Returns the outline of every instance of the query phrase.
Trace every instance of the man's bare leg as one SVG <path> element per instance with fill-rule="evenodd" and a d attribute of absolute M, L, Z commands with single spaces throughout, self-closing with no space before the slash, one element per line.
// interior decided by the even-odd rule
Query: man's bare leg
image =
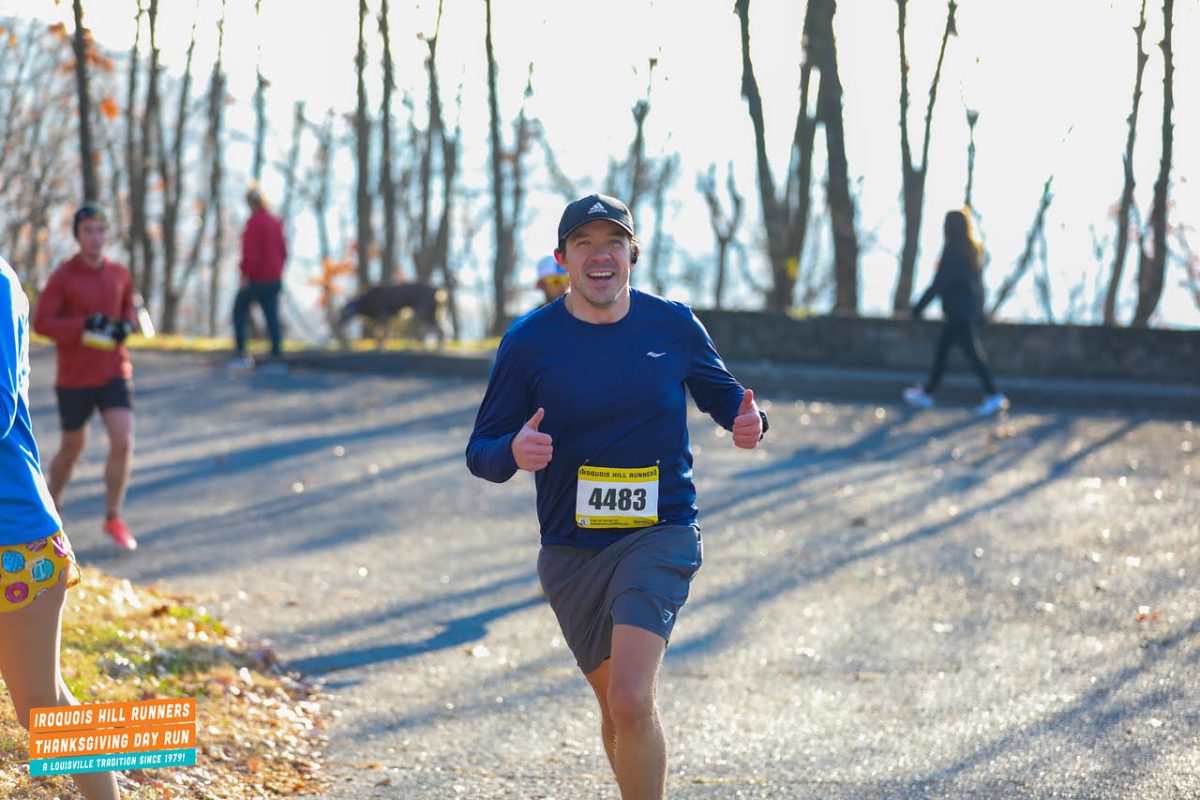
<path fill-rule="evenodd" d="M 661 800 L 665 793 L 666 743 L 658 712 L 656 700 L 657 679 L 666 644 L 662 637 L 644 629 L 629 625 L 618 624 L 613 627 L 607 698 L 607 706 L 615 734 L 615 773 L 624 800 Z"/>
<path fill-rule="evenodd" d="M 71 477 L 75 465 L 83 451 L 87 440 L 87 424 L 76 430 L 62 432 L 60 447 L 50 464 L 48 472 L 50 494 L 57 508 L 61 506 L 62 495 Z"/>
<path fill-rule="evenodd" d="M 103 411 L 102 415 L 109 441 L 109 453 L 105 464 L 106 512 L 108 518 L 120 515 L 130 476 L 133 447 L 133 411 L 128 408 L 111 408 Z"/>
<path fill-rule="evenodd" d="M 586 675 L 587 680 L 594 690 L 600 707 L 602 720 L 601 731 L 603 745 L 611 767 L 616 775 L 616 745 L 615 730 L 608 706 L 608 694 L 611 660 L 605 660 L 599 668 Z"/>

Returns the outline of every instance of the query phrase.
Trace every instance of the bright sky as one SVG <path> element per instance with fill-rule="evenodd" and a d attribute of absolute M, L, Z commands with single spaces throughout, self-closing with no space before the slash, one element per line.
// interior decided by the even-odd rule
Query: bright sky
<path fill-rule="evenodd" d="M 936 109 L 917 284 L 930 280 L 940 242 L 941 215 L 962 202 L 966 170 L 965 104 L 980 111 L 974 196 L 992 258 L 986 280 L 994 290 L 1020 254 L 1046 178 L 1053 173 L 1055 194 L 1047 225 L 1050 278 L 1061 314 L 1070 291 L 1086 278 L 1088 298 L 1112 259 L 1109 251 L 1097 271 L 1092 235 L 1111 240 L 1131 95 L 1138 0 L 1088 0 L 1086 12 L 1073 0 L 960 0 L 957 37 L 950 40 Z M 515 116 L 529 60 L 535 65 L 532 113 L 539 117 L 565 171 L 584 185 L 602 179 L 608 159 L 622 156 L 633 134 L 630 106 L 645 94 L 647 58 L 658 57 L 647 133 L 650 156 L 678 152 L 684 161 L 668 229 L 676 238 L 676 251 L 703 260 L 713 251 L 705 206 L 694 187 L 697 174 L 732 161 L 749 210 L 740 235 L 748 243 L 760 238 L 751 125 L 740 92 L 740 47 L 732 0 L 609 0 L 602 7 L 578 0 L 545 3 L 493 0 L 496 49 L 501 68 L 503 116 Z M 862 310 L 871 314 L 889 309 L 901 243 L 896 6 L 894 0 L 843 0 L 835 20 L 844 89 L 848 156 L 858 195 L 860 234 L 871 241 L 861 259 Z M 304 98 L 312 120 L 331 107 L 348 114 L 355 103 L 353 60 L 357 25 L 357 0 L 262 0 L 261 24 L 254 19 L 253 0 L 228 0 L 226 64 L 235 103 L 230 108 L 230 126 L 250 130 L 255 51 L 260 42 L 270 88 L 271 152 L 279 158 L 287 148 L 293 101 Z M 444 96 L 450 103 L 461 85 L 465 147 L 462 180 L 470 189 L 487 187 L 487 124 L 483 2 L 446 0 L 440 52 Z M 752 49 L 768 117 L 768 135 L 777 176 L 783 171 L 796 110 L 802 4 L 791 0 L 752 0 Z M 1172 224 L 1194 225 L 1200 208 L 1200 130 L 1200 115 L 1192 102 L 1200 76 L 1200 0 L 1176 0 L 1174 44 L 1176 97 Z M 1139 206 L 1147 216 L 1158 166 L 1161 114 L 1161 3 L 1149 1 L 1146 68 L 1136 161 Z M 926 100 L 946 12 L 941 0 L 911 0 L 908 29 L 912 145 L 918 159 Z M 392 33 L 400 83 L 423 102 L 425 48 L 415 34 L 432 29 L 437 3 L 392 1 Z M 535 260 L 551 247 L 562 199 L 534 185 L 520 269 L 531 285 Z M 127 50 L 133 39 L 132 0 L 84 0 L 88 23 L 105 46 Z M 194 4 L 188 0 L 165 0 L 160 39 L 168 69 L 181 68 Z M 1168 324 L 1200 327 L 1200 311 L 1181 286 L 1183 268 L 1171 264 L 1161 314 Z M 200 29 L 197 57 L 203 83 L 214 52 L 218 0 L 199 0 Z M 0 13 L 70 19 L 70 0 L 0 0 Z M 1030 274 L 1002 315 L 1040 319 Z M 249 174 L 250 150 L 243 140 L 228 148 L 231 181 Z M 480 271 L 490 268 L 490 230 L 484 227 L 474 241 Z M 369 32 L 375 64 L 380 47 L 373 15 Z M 765 283 L 766 263 L 755 251 L 751 265 Z M 1134 299 L 1131 276 L 1122 317 L 1128 318 Z M 352 178 L 348 152 L 339 171 L 348 185 Z M 646 207 L 640 222 L 646 239 L 653 219 Z M 1136 255 L 1131 251 L 1126 274 L 1136 271 Z M 369 90 L 377 104 L 378 79 Z"/>

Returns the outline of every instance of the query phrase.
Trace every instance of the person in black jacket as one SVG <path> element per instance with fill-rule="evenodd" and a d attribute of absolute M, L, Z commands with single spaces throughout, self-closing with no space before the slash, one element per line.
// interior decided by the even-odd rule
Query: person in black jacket
<path fill-rule="evenodd" d="M 936 346 L 934 361 L 930 375 L 924 386 L 907 387 L 903 394 L 904 400 L 912 407 L 929 408 L 934 404 L 933 396 L 940 384 L 949 350 L 954 345 L 960 347 L 983 386 L 985 397 L 976 410 L 978 416 L 987 416 L 1009 408 L 1009 400 L 995 388 L 978 335 L 978 328 L 983 319 L 982 248 L 974 238 L 968 214 L 963 210 L 952 210 L 946 214 L 944 225 L 944 245 L 934 280 L 912 309 L 912 318 L 920 319 L 925 308 L 935 296 L 940 298 L 945 321 Z"/>

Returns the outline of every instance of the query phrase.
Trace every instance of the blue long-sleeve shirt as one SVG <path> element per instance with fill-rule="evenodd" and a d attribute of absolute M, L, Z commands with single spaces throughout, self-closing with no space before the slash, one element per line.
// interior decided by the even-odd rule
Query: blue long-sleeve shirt
<path fill-rule="evenodd" d="M 4 260 L 0 258 L 0 309 L 10 309 L 11 313 L 0 322 L 0 544 L 19 544 L 51 536 L 61 529 L 61 522 L 41 471 L 37 446 L 32 432 L 28 396 L 30 368 L 29 359 L 29 308 L 28 301 L 13 270 Z"/>
<path fill-rule="evenodd" d="M 542 544 L 601 548 L 618 540 L 629 529 L 582 527 L 576 523 L 576 491 L 580 466 L 636 469 L 659 466 L 658 523 L 694 524 L 697 512 L 687 421 L 686 385 L 701 410 L 730 430 L 745 390 L 727 370 L 703 326 L 687 306 L 632 289 L 630 309 L 623 319 L 611 324 L 592 324 L 572 317 L 561 298 L 512 325 L 500 343 L 491 377 L 465 455 L 471 473 L 494 482 L 506 482 L 518 469 L 511 451 L 511 440 L 540 406 L 546 412 L 538 430 L 553 437 L 553 458 L 547 467 L 534 473 Z"/>

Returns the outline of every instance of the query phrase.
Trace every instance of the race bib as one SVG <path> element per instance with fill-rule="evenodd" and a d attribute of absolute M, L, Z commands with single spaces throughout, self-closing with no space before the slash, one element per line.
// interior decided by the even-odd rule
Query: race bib
<path fill-rule="evenodd" d="M 646 527 L 657 523 L 659 472 L 658 466 L 631 469 L 602 467 L 586 465 L 579 468 L 577 484 L 576 521 L 580 527 L 599 528 L 633 528 Z"/>

